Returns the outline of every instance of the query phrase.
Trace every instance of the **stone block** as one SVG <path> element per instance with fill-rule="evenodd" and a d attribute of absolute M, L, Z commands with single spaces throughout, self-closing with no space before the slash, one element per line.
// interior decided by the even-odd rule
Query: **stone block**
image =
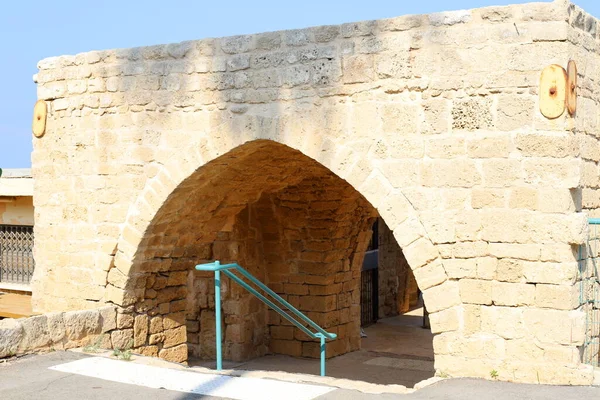
<path fill-rule="evenodd" d="M 492 127 L 493 123 L 491 108 L 492 103 L 490 98 L 468 98 L 466 99 L 458 99 L 454 101 L 451 112 L 452 122 L 452 128 L 455 130 L 464 130 L 471 131 L 481 129 L 487 129 Z"/>
<path fill-rule="evenodd" d="M 481 183 L 481 175 L 473 160 L 467 160 L 457 159 L 455 160 L 427 160 L 422 163 L 421 176 L 421 182 L 424 187 L 457 187 L 470 188 Z"/>
<path fill-rule="evenodd" d="M 490 307 L 485 306 L 481 308 L 481 330 L 484 332 L 488 332 L 496 334 L 507 340 L 524 338 L 527 334 L 527 330 L 525 326 L 527 319 L 524 315 L 524 311 L 522 308 L 500 307 L 494 306 Z"/>
<path fill-rule="evenodd" d="M 186 342 L 186 331 L 185 326 L 181 326 L 173 329 L 166 330 L 164 331 L 165 339 L 163 345 L 166 348 L 172 347 Z"/>
<path fill-rule="evenodd" d="M 344 57 L 342 65 L 343 71 L 343 81 L 347 84 L 368 82 L 373 80 L 375 74 L 373 56 L 367 55 L 355 55 L 353 56 Z"/>
<path fill-rule="evenodd" d="M 246 342 L 245 327 L 240 324 L 230 324 L 226 326 L 225 333 L 225 339 L 227 342 L 231 342 L 235 344 L 242 344 Z"/>
<path fill-rule="evenodd" d="M 164 348 L 159 351 L 158 356 L 163 359 L 167 361 L 173 362 L 180 363 L 187 361 L 188 353 L 188 348 L 186 344 L 182 344 L 177 346 L 169 348 Z"/>
<path fill-rule="evenodd" d="M 382 128 L 384 132 L 389 133 L 405 135 L 410 134 L 414 134 L 418 132 L 419 110 L 415 105 L 402 103 L 385 103 L 380 107 L 379 111 L 382 121 Z M 390 143 L 395 145 L 395 142 Z"/>
<path fill-rule="evenodd" d="M 545 309 L 535 309 L 531 308 L 523 310 L 523 318 L 527 329 L 536 339 L 542 343 L 570 345 L 582 345 L 585 335 L 585 313 L 578 311 L 569 311 Z"/>
<path fill-rule="evenodd" d="M 143 314 L 144 315 L 137 315 L 134 320 L 134 342 L 133 346 L 138 347 L 142 346 L 146 343 L 148 332 L 149 319 L 147 315 Z"/>
<path fill-rule="evenodd" d="M 533 125 L 533 115 L 535 108 L 535 101 L 533 96 L 511 95 L 501 95 L 498 97 L 497 114 L 497 120 L 496 125 L 499 130 L 507 131 L 511 131 Z"/>
<path fill-rule="evenodd" d="M 466 335 L 469 335 L 480 331 L 482 325 L 481 312 L 482 306 L 478 305 L 465 304 L 462 306 L 463 312 L 463 330 Z"/>
<path fill-rule="evenodd" d="M 546 284 L 568 285 L 574 282 L 577 275 L 578 265 L 576 261 L 570 262 L 557 263 L 549 262 L 526 262 L 523 263 L 523 276 L 526 281 L 530 283 L 548 283 Z"/>
<path fill-rule="evenodd" d="M 396 49 L 392 52 L 375 54 L 374 60 L 376 73 L 379 79 L 396 78 L 408 78 L 410 74 L 409 61 L 410 54 L 408 50 L 400 49 Z"/>
<path fill-rule="evenodd" d="M 120 329 L 132 328 L 134 323 L 134 316 L 130 314 L 118 313 L 116 317 L 116 326 L 119 330 Z"/>
<path fill-rule="evenodd" d="M 459 282 L 460 295 L 462 303 L 488 305 L 492 304 L 492 282 L 487 280 L 467 279 L 461 279 Z"/>
<path fill-rule="evenodd" d="M 440 285 L 435 286 L 423 291 L 424 302 L 429 312 L 432 313 L 446 309 L 461 303 L 458 282 L 452 281 L 447 281 Z"/>
<path fill-rule="evenodd" d="M 67 336 L 69 340 L 78 340 L 90 335 L 100 333 L 101 329 L 100 322 L 100 313 L 96 310 L 85 310 L 83 311 L 78 311 L 66 312 L 63 317 Z"/>
<path fill-rule="evenodd" d="M 180 312 L 176 313 L 171 313 L 163 317 L 162 318 L 162 324 L 164 327 L 164 329 L 171 329 L 184 325 L 186 322 L 186 317 L 184 312 Z"/>
<path fill-rule="evenodd" d="M 538 192 L 536 189 L 529 187 L 514 187 L 510 189 L 509 202 L 509 206 L 512 208 L 517 208 L 533 210 L 537 209 L 538 203 Z"/>
<path fill-rule="evenodd" d="M 575 141 L 571 134 L 559 132 L 553 133 L 542 133 L 537 132 L 533 133 L 523 133 L 516 135 L 515 140 L 516 147 L 524 157 L 555 157 L 559 158 L 576 156 L 578 149 Z"/>
<path fill-rule="evenodd" d="M 116 308 L 113 306 L 106 306 L 108 307 L 103 307 L 99 309 L 100 317 L 101 333 L 105 333 L 117 328 L 116 320 L 117 316 L 116 312 Z"/>
<path fill-rule="evenodd" d="M 523 306 L 532 305 L 534 302 L 535 294 L 536 290 L 535 285 L 518 283 L 498 282 L 493 282 L 492 289 L 492 300 L 494 305 L 503 306 Z"/>
<path fill-rule="evenodd" d="M 462 316 L 460 307 L 453 307 L 448 309 L 433 313 L 429 315 L 432 333 L 435 334 L 444 332 L 457 331 L 460 327 Z"/>
<path fill-rule="evenodd" d="M 425 238 L 421 238 L 413 242 L 403 249 L 404 255 L 409 264 L 415 270 L 425 265 L 438 258 L 439 254 L 431 241 Z"/>
<path fill-rule="evenodd" d="M 560 189 L 552 188 L 541 188 L 539 191 L 539 195 L 537 209 L 545 213 L 564 213 L 564 214 L 576 212 L 577 208 L 577 203 L 582 199 L 578 199 L 577 190 Z"/>
<path fill-rule="evenodd" d="M 27 318 L 21 319 L 21 323 L 23 331 L 23 335 L 19 347 L 19 352 L 25 353 L 31 351 L 49 346 L 52 342 L 51 334 L 49 334 L 47 317 L 43 314 L 38 316 L 34 316 Z"/>
<path fill-rule="evenodd" d="M 303 343 L 299 341 L 273 339 L 272 339 L 271 339 L 269 347 L 271 352 L 275 354 L 279 354 L 288 355 L 294 357 L 298 357 L 302 356 L 302 347 Z"/>
<path fill-rule="evenodd" d="M 184 299 L 180 300 L 172 301 L 169 306 L 169 311 L 172 313 L 177 313 L 177 312 L 185 310 L 187 305 L 187 299 Z"/>
<path fill-rule="evenodd" d="M 473 242 L 458 242 L 453 245 L 451 249 L 451 253 L 454 257 L 462 259 L 484 257 L 489 255 L 488 246 L 489 248 L 488 242 L 480 241 L 475 241 Z"/>
<path fill-rule="evenodd" d="M 466 148 L 464 139 L 451 136 L 449 137 L 434 137 L 429 139 L 427 143 L 427 155 L 431 158 L 444 158 L 449 159 L 459 157 L 466 155 Z"/>
<path fill-rule="evenodd" d="M 521 181 L 522 172 L 521 167 L 521 163 L 519 160 L 507 159 L 495 159 L 493 160 L 485 160 L 482 162 L 483 180 L 486 187 L 493 188 L 499 188 L 513 186 L 517 184 Z"/>
<path fill-rule="evenodd" d="M 158 333 L 163 331 L 163 317 L 161 316 L 155 316 L 150 319 L 149 324 L 149 333 L 152 334 Z"/>
<path fill-rule="evenodd" d="M 540 252 L 541 248 L 538 244 L 525 243 L 527 244 L 515 243 L 490 243 L 489 247 L 488 247 L 490 255 L 500 259 L 512 259 L 532 261 L 536 261 L 540 259 Z"/>
<path fill-rule="evenodd" d="M 143 356 L 152 357 L 158 357 L 159 353 L 159 348 L 156 346 L 143 346 L 141 347 L 136 349 L 136 352 Z"/>
<path fill-rule="evenodd" d="M 576 346 L 552 345 L 543 345 L 543 359 L 550 363 L 556 363 L 576 365 L 579 364 L 581 356 L 579 350 Z"/>
<path fill-rule="evenodd" d="M 450 115 L 450 103 L 448 100 L 441 98 L 427 99 L 423 103 L 424 120 L 421 129 L 423 134 L 437 134 L 449 132 L 450 125 L 449 121 Z"/>
<path fill-rule="evenodd" d="M 323 312 L 332 311 L 336 309 L 337 305 L 337 295 L 319 296 L 311 296 L 309 295 L 300 297 L 299 308 L 304 311 L 314 311 Z"/>
<path fill-rule="evenodd" d="M 290 340 L 294 339 L 294 328 L 290 326 L 271 326 L 270 329 L 270 333 L 272 338 L 275 339 L 286 340 Z"/>
<path fill-rule="evenodd" d="M 58 312 L 56 313 L 49 313 L 45 314 L 47 319 L 48 328 L 48 332 L 53 343 L 57 343 L 61 341 L 66 336 L 66 331 L 64 321 L 64 316 L 62 312 Z"/>
<path fill-rule="evenodd" d="M 530 362 L 535 360 L 539 360 L 543 357 L 544 349 L 529 339 L 519 339 L 517 340 L 510 340 L 506 341 L 506 358 L 513 360 L 519 360 L 526 361 Z"/>
<path fill-rule="evenodd" d="M 0 321 L 0 358 L 9 357 L 16 354 L 24 334 L 22 323 L 18 320 L 12 319 L 5 319 Z"/>
<path fill-rule="evenodd" d="M 499 260 L 498 261 L 495 279 L 502 282 L 520 282 L 524 279 L 523 262 L 522 260 L 504 258 Z"/>
<path fill-rule="evenodd" d="M 501 208 L 505 207 L 506 203 L 506 195 L 504 189 L 474 189 L 471 196 L 471 204 L 474 209 L 487 208 Z"/>
<path fill-rule="evenodd" d="M 188 275 L 188 271 L 173 271 L 168 274 L 166 285 L 169 286 L 179 286 L 184 285 L 187 283 Z"/>
<path fill-rule="evenodd" d="M 112 348 L 117 349 L 128 349 L 132 348 L 134 343 L 133 335 L 134 329 L 123 329 L 121 330 L 115 330 L 111 332 L 110 336 L 111 338 Z"/>
<path fill-rule="evenodd" d="M 195 333 L 199 332 L 200 328 L 199 321 L 191 320 L 187 320 L 186 323 L 186 327 L 188 334 L 191 333 Z"/>
<path fill-rule="evenodd" d="M 491 280 L 495 278 L 498 264 L 498 259 L 494 257 L 481 257 L 476 260 L 476 277 L 479 279 Z M 466 275 L 465 275 L 465 277 L 471 277 Z"/>
<path fill-rule="evenodd" d="M 468 140 L 467 144 L 468 156 L 475 158 L 503 158 L 508 157 L 512 146 L 510 138 L 503 135 L 501 136 L 492 136 L 476 137 Z"/>
<path fill-rule="evenodd" d="M 535 185 L 554 186 L 558 188 L 565 188 L 569 189 L 576 188 L 580 185 L 581 177 L 581 172 L 582 166 L 580 160 L 575 158 L 563 158 L 559 159 L 553 158 L 535 158 L 523 161 L 524 181 L 529 184 Z"/>
<path fill-rule="evenodd" d="M 473 258 L 471 259 L 466 259 L 459 258 L 455 259 L 447 259 L 443 260 L 444 267 L 449 278 L 453 279 L 468 278 L 475 278 L 477 273 L 477 266 L 478 260 Z"/>
<path fill-rule="evenodd" d="M 148 340 L 150 345 L 161 344 L 165 341 L 165 334 L 161 332 L 162 333 L 152 334 L 150 335 Z"/>
<path fill-rule="evenodd" d="M 444 267 L 439 259 L 437 259 L 422 267 L 412 270 L 420 289 L 425 290 L 429 288 L 440 284 L 446 281 L 447 277 Z"/>
<path fill-rule="evenodd" d="M 535 287 L 535 306 L 539 308 L 550 308 L 558 310 L 573 310 L 579 306 L 579 284 L 571 285 L 559 285 L 537 284 Z"/>

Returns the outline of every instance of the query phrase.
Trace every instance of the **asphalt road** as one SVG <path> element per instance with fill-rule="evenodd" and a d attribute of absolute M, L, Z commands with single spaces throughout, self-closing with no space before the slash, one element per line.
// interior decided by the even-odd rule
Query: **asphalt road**
<path fill-rule="evenodd" d="M 108 400 L 113 399 L 126 400 L 133 399 L 154 400 L 225 399 L 208 396 L 203 396 L 159 389 L 153 389 L 60 372 L 47 369 L 52 366 L 86 357 L 85 355 L 69 352 L 56 352 L 43 355 L 29 356 L 8 362 L 0 362 L 0 399 L 13 400 L 27 399 L 52 400 L 64 399 L 69 400 Z M 485 399 L 514 400 L 546 400 L 550 399 L 571 400 L 600 400 L 600 387 L 567 387 L 518 384 L 469 379 L 451 379 L 425 388 L 411 394 L 401 395 L 375 395 L 339 389 L 318 398 L 318 400 L 386 400 L 398 399 L 402 400 L 441 399 L 480 400 Z M 270 399 L 266 393 L 265 399 Z"/>

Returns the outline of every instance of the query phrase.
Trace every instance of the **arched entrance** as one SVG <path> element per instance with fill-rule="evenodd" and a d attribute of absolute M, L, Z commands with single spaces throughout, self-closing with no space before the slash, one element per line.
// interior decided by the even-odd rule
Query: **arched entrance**
<path fill-rule="evenodd" d="M 134 252 L 129 272 L 121 270 L 128 246 L 122 247 L 109 274 L 110 290 L 123 292 L 123 303 L 136 313 L 135 320 L 148 329 L 133 329 L 134 347 L 140 352 L 179 362 L 187 360 L 188 355 L 201 358 L 214 358 L 214 293 L 210 276 L 193 270 L 196 264 L 216 259 L 240 264 L 320 325 L 339 336 L 327 347 L 328 358 L 361 348 L 361 273 L 364 255 L 372 238 L 372 226 L 380 215 L 377 209 L 351 185 L 314 160 L 287 146 L 268 140 L 256 140 L 238 147 L 199 168 L 173 190 L 149 222 Z M 223 289 L 224 355 L 227 360 L 242 361 L 270 353 L 302 357 L 319 357 L 318 343 L 303 334 L 238 286 L 226 281 Z M 386 227 L 390 241 L 393 233 Z"/>

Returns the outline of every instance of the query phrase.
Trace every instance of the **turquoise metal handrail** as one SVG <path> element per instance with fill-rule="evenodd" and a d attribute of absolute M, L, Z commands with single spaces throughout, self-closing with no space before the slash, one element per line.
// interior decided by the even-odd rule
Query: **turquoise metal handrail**
<path fill-rule="evenodd" d="M 325 345 L 327 339 L 332 340 L 338 337 L 336 334 L 327 332 L 317 324 L 306 316 L 252 275 L 242 267 L 236 263 L 226 264 L 221 265 L 219 260 L 214 262 L 196 265 L 195 270 L 214 272 L 215 276 L 215 296 L 216 342 L 217 370 L 222 370 L 221 298 L 221 271 L 230 278 L 289 321 L 306 334 L 312 338 L 320 340 L 320 350 L 321 376 L 325 376 Z M 275 301 L 271 300 L 252 287 L 238 276 L 234 274 L 234 270 L 238 272 L 263 291 Z M 314 329 L 314 333 L 305 326 L 307 325 Z"/>

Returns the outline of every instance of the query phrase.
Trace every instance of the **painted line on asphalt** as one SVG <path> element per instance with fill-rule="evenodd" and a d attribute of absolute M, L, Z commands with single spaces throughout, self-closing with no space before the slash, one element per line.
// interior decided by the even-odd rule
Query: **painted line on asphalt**
<path fill-rule="evenodd" d="M 51 370 L 97 378 L 105 380 L 154 388 L 163 388 L 169 390 L 241 400 L 264 400 L 264 398 L 294 400 L 311 400 L 336 389 L 331 387 L 253 378 L 235 377 L 212 374 L 206 374 L 158 367 L 99 357 L 90 357 L 71 362 L 50 367 Z"/>

